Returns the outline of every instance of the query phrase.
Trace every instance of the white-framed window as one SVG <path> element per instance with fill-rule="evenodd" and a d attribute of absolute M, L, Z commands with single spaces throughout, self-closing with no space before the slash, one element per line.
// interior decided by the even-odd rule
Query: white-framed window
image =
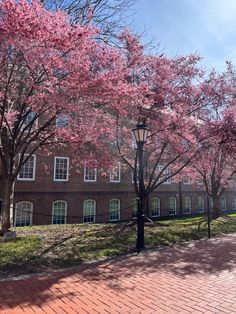
<path fill-rule="evenodd" d="M 120 200 L 118 199 L 111 199 L 110 202 L 110 221 L 115 221 L 120 220 Z"/>
<path fill-rule="evenodd" d="M 22 201 L 15 204 L 15 225 L 16 227 L 23 226 L 30 226 L 32 225 L 33 211 L 33 204 L 30 202 L 26 201 Z"/>
<path fill-rule="evenodd" d="M 83 222 L 86 223 L 91 223 L 95 222 L 96 206 L 96 201 L 91 199 L 87 199 L 89 200 L 85 200 L 83 204 Z"/>
<path fill-rule="evenodd" d="M 23 164 L 19 173 L 17 177 L 18 180 L 31 181 L 35 180 L 35 176 L 36 162 L 36 155 L 31 155 L 27 161 Z M 24 159 L 28 158 L 28 155 L 25 155 Z"/>
<path fill-rule="evenodd" d="M 114 183 L 118 183 L 121 182 L 121 168 L 120 164 L 117 164 L 115 167 L 114 165 L 110 171 L 110 182 Z"/>
<path fill-rule="evenodd" d="M 136 198 L 132 200 L 132 218 L 137 218 L 138 214 L 138 199 Z"/>
<path fill-rule="evenodd" d="M 232 210 L 236 210 L 236 196 L 232 196 Z"/>
<path fill-rule="evenodd" d="M 97 180 L 97 168 L 91 168 L 87 166 L 84 166 L 84 182 L 96 182 Z"/>
<path fill-rule="evenodd" d="M 152 205 L 151 209 L 152 217 L 156 217 L 160 216 L 160 198 L 156 197 L 155 196 L 152 200 L 151 206 Z"/>
<path fill-rule="evenodd" d="M 135 174 L 132 170 L 131 177 L 132 183 L 136 182 L 135 181 Z M 137 184 L 139 181 L 138 176 L 138 172 L 136 175 L 137 175 Z"/>
<path fill-rule="evenodd" d="M 204 197 L 202 196 L 198 196 L 197 201 L 197 206 L 198 212 L 204 212 Z"/>
<path fill-rule="evenodd" d="M 64 224 L 66 223 L 67 209 L 67 202 L 66 202 L 62 200 L 58 200 L 53 202 L 52 211 L 52 224 Z"/>
<path fill-rule="evenodd" d="M 213 198 L 211 197 L 210 196 L 209 201 L 210 209 L 213 209 Z"/>
<path fill-rule="evenodd" d="M 134 134 L 131 140 L 131 148 L 133 149 L 137 149 L 137 144 Z"/>
<path fill-rule="evenodd" d="M 221 207 L 223 211 L 227 210 L 227 204 L 226 197 L 225 196 L 221 196 Z"/>
<path fill-rule="evenodd" d="M 169 197 L 169 215 L 176 215 L 176 198 L 174 197 Z"/>
<path fill-rule="evenodd" d="M 27 133 L 30 128 L 35 129 L 33 128 L 37 127 L 38 119 L 36 118 L 37 112 L 33 111 L 28 107 L 27 107 L 25 112 L 24 115 L 24 120 L 22 126 L 22 127 L 27 129 Z"/>
<path fill-rule="evenodd" d="M 171 175 L 171 171 L 168 167 L 164 172 L 164 176 L 167 177 Z M 171 178 L 169 178 L 165 180 L 164 184 L 171 184 Z"/>
<path fill-rule="evenodd" d="M 56 127 L 59 128 L 66 128 L 69 124 L 69 116 L 65 114 L 61 115 L 56 118 Z"/>
<path fill-rule="evenodd" d="M 184 199 L 184 214 L 190 214 L 191 212 L 191 198 L 187 196 L 185 196 Z"/>
<path fill-rule="evenodd" d="M 158 182 L 161 182 L 163 179 L 167 178 L 169 179 L 167 179 L 162 183 L 165 184 L 171 184 L 171 178 L 169 178 L 167 177 L 171 174 L 171 170 L 168 168 L 166 169 L 165 169 L 158 180 Z M 158 165 L 156 169 L 157 170 L 157 174 L 158 176 L 161 171 L 162 171 L 163 167 L 162 165 Z"/>
<path fill-rule="evenodd" d="M 185 184 L 186 185 L 190 185 L 191 183 L 190 177 L 189 176 L 185 176 L 182 181 L 184 185 Z"/>
<path fill-rule="evenodd" d="M 54 157 L 54 181 L 68 181 L 69 175 L 69 158 L 67 157 Z"/>
<path fill-rule="evenodd" d="M 197 185 L 203 185 L 204 183 L 202 178 L 200 176 L 199 179 L 198 177 L 196 181 Z"/>

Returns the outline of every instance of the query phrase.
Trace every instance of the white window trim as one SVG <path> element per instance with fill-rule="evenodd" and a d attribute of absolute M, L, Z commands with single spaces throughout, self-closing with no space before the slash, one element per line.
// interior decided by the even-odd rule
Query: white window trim
<path fill-rule="evenodd" d="M 205 201 L 204 197 L 200 195 L 199 197 L 198 195 L 198 207 L 197 210 L 198 208 L 198 213 L 204 213 L 205 211 Z M 203 201 L 203 208 L 200 209 L 199 206 L 199 199 L 200 197 Z"/>
<path fill-rule="evenodd" d="M 164 181 L 163 184 L 172 184 L 171 179 L 172 178 L 167 179 L 171 181 Z"/>
<path fill-rule="evenodd" d="M 65 203 L 65 223 L 64 224 L 68 223 L 67 222 L 67 201 L 63 200 L 57 200 L 53 202 L 52 205 L 52 215 L 51 224 L 53 224 L 53 216 L 54 204 L 58 202 L 62 202 Z"/>
<path fill-rule="evenodd" d="M 169 216 L 173 216 L 177 214 L 177 201 L 175 197 L 170 197 L 168 199 L 168 204 L 170 200 L 170 199 L 174 199 L 175 203 L 175 213 L 174 214 L 170 214 L 168 213 Z M 170 212 L 170 208 L 168 208 L 168 212 Z"/>
<path fill-rule="evenodd" d="M 131 175 L 131 182 L 134 183 L 134 172 L 132 172 Z"/>
<path fill-rule="evenodd" d="M 120 219 L 120 202 L 121 204 L 120 199 L 114 198 L 115 199 L 111 199 L 109 203 L 110 207 L 111 206 L 111 201 L 116 200 L 118 200 L 119 206 L 118 215 L 118 219 L 110 219 L 110 215 L 109 216 L 109 221 L 119 221 Z M 109 207 L 109 212 L 110 210 L 109 214 L 112 214 L 111 213 L 110 209 Z"/>
<path fill-rule="evenodd" d="M 165 181 L 164 180 L 163 184 L 171 184 L 172 182 L 172 178 L 171 177 L 169 178 Z M 169 168 L 166 168 L 163 173 L 164 176 L 166 173 L 167 176 L 171 174 L 169 173 L 171 173 Z M 159 171 L 163 168 L 161 165 L 160 167 L 162 167 L 162 168 L 158 168 L 161 169 Z M 162 181 L 162 180 L 163 179 L 159 180 Z"/>
<path fill-rule="evenodd" d="M 152 199 L 152 203 L 154 199 L 155 201 L 157 199 L 159 202 L 159 207 L 158 212 L 159 210 L 159 215 L 152 215 L 153 218 L 158 217 L 162 216 L 161 215 L 161 201 L 159 197 L 153 197 Z M 152 209 L 153 211 L 153 208 Z"/>
<path fill-rule="evenodd" d="M 199 178 L 197 180 L 197 185 L 201 185 L 200 186 L 204 185 L 203 179 Z"/>
<path fill-rule="evenodd" d="M 120 183 L 121 181 L 121 166 L 119 162 L 118 166 L 119 174 L 119 180 L 112 180 L 112 170 L 110 170 L 109 174 L 110 172 L 110 182 L 113 183 Z"/>
<path fill-rule="evenodd" d="M 135 183 L 134 177 L 134 173 L 132 170 L 131 175 L 131 179 L 132 183 Z M 139 183 L 138 172 L 137 174 L 137 183 Z"/>
<path fill-rule="evenodd" d="M 57 156 L 55 156 L 54 159 L 54 181 L 59 182 L 68 182 L 69 180 L 69 157 Z M 68 160 L 67 165 L 67 179 L 56 179 L 56 159 L 66 159 Z"/>
<path fill-rule="evenodd" d="M 232 206 L 231 204 L 232 210 L 236 210 L 236 196 L 232 196 Z M 233 207 L 233 205 L 234 205 L 234 206 Z"/>
<path fill-rule="evenodd" d="M 192 210 L 192 202 L 191 197 L 187 196 L 184 196 L 183 200 L 184 202 L 183 201 L 184 205 L 183 208 L 184 206 L 183 210 L 184 208 L 184 214 L 191 214 Z M 190 209 L 189 207 L 189 212 L 185 213 L 186 208 L 185 207 L 185 199 L 188 198 L 189 199 Z"/>
<path fill-rule="evenodd" d="M 17 176 L 17 180 L 22 181 L 35 181 L 36 165 L 36 155 L 34 154 L 30 156 L 34 158 L 33 176 L 33 178 L 21 178 L 19 177 L 20 173 L 20 171 Z M 30 154 L 25 154 L 25 156 L 27 156 Z"/>
<path fill-rule="evenodd" d="M 17 211 L 17 204 L 26 203 L 27 203 L 31 204 L 31 208 L 32 210 L 30 216 L 30 226 L 32 226 L 33 220 L 33 203 L 29 201 L 18 201 L 20 202 L 16 202 L 14 212 L 14 227 L 16 227 L 16 223 L 17 213 L 16 215 Z"/>
<path fill-rule="evenodd" d="M 182 182 L 184 185 L 191 185 L 191 181 L 190 177 L 187 176 L 187 177 L 183 179 Z M 187 179 L 186 178 L 188 178 L 188 181 L 187 182 L 183 180 Z"/>
<path fill-rule="evenodd" d="M 84 166 L 84 182 L 97 182 L 97 168 L 95 167 L 92 169 L 90 170 L 95 170 L 95 179 L 94 180 L 90 180 L 86 179 L 86 167 L 88 166 Z"/>
<path fill-rule="evenodd" d="M 227 200 L 226 196 L 221 196 L 221 205 L 222 211 L 226 211 L 227 209 Z M 222 204 L 223 206 L 223 198 L 224 200 L 225 208 L 223 208 Z"/>
<path fill-rule="evenodd" d="M 96 210 L 97 204 L 96 200 L 92 199 L 85 199 L 83 202 L 83 224 L 91 224 L 96 222 Z M 94 216 L 94 221 L 92 222 L 84 222 L 84 208 L 86 200 L 87 201 L 93 201 L 95 203 Z"/>
<path fill-rule="evenodd" d="M 135 198 L 134 198 L 130 201 L 132 201 L 132 209 L 131 216 L 132 214 L 132 219 L 137 219 L 138 213 L 138 202 L 139 198 L 137 197 Z M 134 212 L 134 206 L 136 206 L 136 210 Z M 135 217 L 134 215 L 133 217 L 133 213 L 136 213 Z"/>

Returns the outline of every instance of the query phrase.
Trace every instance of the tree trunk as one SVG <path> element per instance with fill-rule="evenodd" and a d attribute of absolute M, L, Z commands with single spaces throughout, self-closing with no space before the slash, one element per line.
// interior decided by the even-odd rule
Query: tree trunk
<path fill-rule="evenodd" d="M 14 184 L 14 180 L 8 178 L 3 180 L 3 190 L 2 209 L 2 220 L 1 233 L 7 232 L 13 224 L 13 204 Z"/>
<path fill-rule="evenodd" d="M 213 205 L 213 213 L 212 215 L 213 219 L 216 219 L 222 216 L 222 212 L 220 208 L 220 196 L 216 195 L 212 197 Z"/>

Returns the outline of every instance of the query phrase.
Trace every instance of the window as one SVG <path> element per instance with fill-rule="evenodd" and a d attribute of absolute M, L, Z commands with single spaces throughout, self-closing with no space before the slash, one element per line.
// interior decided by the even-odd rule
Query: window
<path fill-rule="evenodd" d="M 197 201 L 197 206 L 198 212 L 204 212 L 204 197 L 202 196 L 198 196 Z"/>
<path fill-rule="evenodd" d="M 133 136 L 131 140 L 131 148 L 133 149 L 137 149 L 137 143 L 135 137 Z"/>
<path fill-rule="evenodd" d="M 227 197 L 223 196 L 221 198 L 221 206 L 223 211 L 225 211 L 227 208 L 226 198 Z"/>
<path fill-rule="evenodd" d="M 84 181 L 87 182 L 96 182 L 97 178 L 97 169 L 95 168 L 90 168 L 87 166 L 85 166 L 84 169 Z"/>
<path fill-rule="evenodd" d="M 236 196 L 232 196 L 232 210 L 236 210 Z"/>
<path fill-rule="evenodd" d="M 191 212 L 191 198 L 187 196 L 185 197 L 184 198 L 184 214 L 190 214 Z"/>
<path fill-rule="evenodd" d="M 168 168 L 166 169 L 165 169 L 161 175 L 158 180 L 158 182 L 160 182 L 171 174 L 171 170 Z M 157 173 L 157 175 L 159 175 L 163 168 L 163 166 L 159 165 L 158 165 L 156 169 Z M 162 183 L 165 184 L 170 184 L 171 182 L 171 178 L 167 179 Z"/>
<path fill-rule="evenodd" d="M 160 216 L 160 199 L 156 197 L 152 199 L 152 209 L 151 207 L 152 213 L 152 217 L 156 217 Z"/>
<path fill-rule="evenodd" d="M 138 215 L 138 199 L 133 199 L 132 202 L 132 218 L 136 218 Z"/>
<path fill-rule="evenodd" d="M 36 157 L 35 155 L 31 155 L 28 160 L 23 164 L 20 171 L 18 175 L 18 180 L 22 180 L 29 181 L 35 180 L 35 171 L 36 161 Z M 25 155 L 24 160 L 26 159 L 28 155 Z"/>
<path fill-rule="evenodd" d="M 95 222 L 96 203 L 96 201 L 94 200 L 86 200 L 84 201 L 83 214 L 83 222 L 86 223 L 91 223 Z"/>
<path fill-rule="evenodd" d="M 135 173 L 133 172 L 131 173 L 132 179 L 132 183 L 136 182 L 135 181 Z M 138 177 L 138 171 L 136 175 L 137 177 L 137 184 L 139 182 Z"/>
<path fill-rule="evenodd" d="M 69 169 L 69 158 L 67 157 L 55 157 L 54 160 L 54 181 L 68 181 Z"/>
<path fill-rule="evenodd" d="M 199 179 L 198 177 L 196 181 L 197 185 L 203 185 L 203 183 L 204 183 L 202 178 L 199 177 Z"/>
<path fill-rule="evenodd" d="M 112 167 L 111 171 L 110 172 L 110 182 L 120 182 L 121 178 L 121 168 L 119 163 L 117 166 Z"/>
<path fill-rule="evenodd" d="M 170 197 L 169 200 L 169 215 L 176 215 L 176 198 L 172 197 Z"/>
<path fill-rule="evenodd" d="M 56 127 L 59 128 L 66 128 L 69 124 L 69 117 L 66 115 L 61 115 L 57 117 L 56 120 Z"/>
<path fill-rule="evenodd" d="M 164 177 L 167 177 L 171 175 L 171 171 L 168 167 L 164 172 Z M 167 184 L 171 184 L 171 178 L 169 178 L 167 179 L 162 183 Z"/>
<path fill-rule="evenodd" d="M 183 178 L 183 184 L 187 185 L 191 184 L 191 182 L 190 177 L 187 176 Z"/>
<path fill-rule="evenodd" d="M 116 221 L 120 219 L 120 200 L 118 199 L 113 199 L 111 200 L 110 201 L 110 221 Z"/>
<path fill-rule="evenodd" d="M 214 198 L 210 197 L 209 202 L 210 209 L 213 209 L 213 199 Z"/>
<path fill-rule="evenodd" d="M 66 223 L 66 219 L 67 203 L 64 201 L 56 201 L 53 203 L 52 214 L 52 224 L 64 224 Z"/>
<path fill-rule="evenodd" d="M 37 119 L 36 117 L 37 113 L 33 111 L 32 112 L 30 108 L 26 108 L 26 110 L 23 117 L 22 117 L 24 121 L 23 120 L 22 128 L 27 128 L 27 133 L 30 128 L 34 128 L 37 124 Z"/>
<path fill-rule="evenodd" d="M 19 202 L 16 204 L 15 213 L 15 225 L 16 227 L 21 226 L 28 226 L 32 225 L 33 206 L 34 205 L 30 202 Z"/>

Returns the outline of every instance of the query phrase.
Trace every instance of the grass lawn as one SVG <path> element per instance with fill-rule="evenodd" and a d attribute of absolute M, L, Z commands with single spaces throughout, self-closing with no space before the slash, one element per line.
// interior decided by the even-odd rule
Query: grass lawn
<path fill-rule="evenodd" d="M 21 274 L 42 271 L 46 269 L 56 268 L 60 268 L 81 263 L 100 259 L 124 253 L 135 252 L 136 231 L 135 227 L 128 227 L 123 224 L 78 224 L 76 225 L 60 225 L 38 226 L 20 228 L 14 228 L 17 232 L 17 238 L 12 240 L 4 241 L 0 238 L 0 277 L 4 277 L 9 274 Z M 199 224 L 203 217 L 194 217 L 159 221 L 149 225 L 145 226 L 145 242 L 147 248 L 153 248 L 162 245 L 168 245 L 207 237 L 207 225 L 205 221 Z M 224 219 L 220 218 L 212 223 L 212 236 L 220 236 L 225 233 L 236 232 L 236 219 Z"/>

